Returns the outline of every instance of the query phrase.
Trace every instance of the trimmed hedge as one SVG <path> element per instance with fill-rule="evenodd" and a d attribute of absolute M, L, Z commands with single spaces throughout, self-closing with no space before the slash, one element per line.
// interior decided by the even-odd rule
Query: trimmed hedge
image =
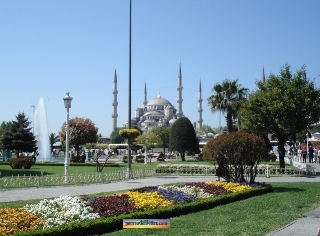
<path fill-rule="evenodd" d="M 257 187 L 251 189 L 210 198 L 203 199 L 188 203 L 175 205 L 167 207 L 150 210 L 134 212 L 130 214 L 124 214 L 114 217 L 103 218 L 81 222 L 72 223 L 67 225 L 47 229 L 24 231 L 13 235 L 28 236 L 32 235 L 35 236 L 49 236 L 53 235 L 60 236 L 69 235 L 67 236 L 90 235 L 97 235 L 123 229 L 123 219 L 148 219 L 153 218 L 164 219 L 178 216 L 209 209 L 237 201 L 264 194 L 272 191 L 271 185 L 267 185 L 264 187 Z"/>
<path fill-rule="evenodd" d="M 33 164 L 34 166 L 35 160 L 31 157 L 19 157 L 17 158 L 10 158 L 8 162 L 12 169 L 30 169 Z"/>

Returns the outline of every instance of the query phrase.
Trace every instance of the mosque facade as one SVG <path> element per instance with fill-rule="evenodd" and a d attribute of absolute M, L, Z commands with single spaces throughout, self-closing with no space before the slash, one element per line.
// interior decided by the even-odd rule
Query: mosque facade
<path fill-rule="evenodd" d="M 143 106 L 135 109 L 134 117 L 131 118 L 131 126 L 138 126 L 142 131 L 146 133 L 151 131 L 155 127 L 170 127 L 179 118 L 184 116 L 182 108 L 183 99 L 182 96 L 182 89 L 183 91 L 182 81 L 181 64 L 179 64 L 178 78 L 177 95 L 177 107 L 175 108 L 170 101 L 160 96 L 160 92 L 157 97 L 148 101 L 147 100 L 147 88 L 145 83 L 144 92 L 144 97 Z M 112 115 L 113 121 L 113 125 L 112 127 L 113 131 L 123 128 L 128 127 L 128 121 L 124 123 L 122 128 L 117 127 L 117 117 L 118 119 L 117 108 L 118 104 L 117 99 L 118 90 L 117 89 L 117 75 L 115 70 L 114 78 L 113 97 L 113 103 L 112 101 L 113 111 Z M 201 128 L 203 120 L 202 119 L 202 100 L 201 81 L 199 82 L 198 101 L 198 120 L 199 128 Z M 196 123 L 194 123 L 194 128 L 196 128 Z"/>

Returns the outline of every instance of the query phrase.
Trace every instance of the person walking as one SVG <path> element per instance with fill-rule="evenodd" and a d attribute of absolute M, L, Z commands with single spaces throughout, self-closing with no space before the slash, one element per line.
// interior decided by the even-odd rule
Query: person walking
<path fill-rule="evenodd" d="M 309 163 L 313 163 L 314 154 L 314 150 L 312 146 L 309 146 L 308 151 Z"/>
<path fill-rule="evenodd" d="M 298 161 L 300 164 L 302 156 L 301 152 L 302 150 L 300 146 L 299 146 L 298 150 L 297 153 L 298 151 L 297 157 L 298 155 Z"/>
<path fill-rule="evenodd" d="M 305 147 L 303 147 L 301 151 L 301 152 L 303 163 L 306 163 L 306 160 L 307 152 Z"/>
<path fill-rule="evenodd" d="M 318 158 L 317 157 L 318 152 L 317 147 L 314 147 L 314 152 L 313 153 L 314 159 L 314 163 L 316 163 Z"/>

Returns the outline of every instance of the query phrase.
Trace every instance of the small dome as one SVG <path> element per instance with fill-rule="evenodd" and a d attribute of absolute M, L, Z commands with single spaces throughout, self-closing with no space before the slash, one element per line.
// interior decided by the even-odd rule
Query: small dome
<path fill-rule="evenodd" d="M 171 126 L 177 119 L 174 118 L 170 120 L 169 123 Z"/>

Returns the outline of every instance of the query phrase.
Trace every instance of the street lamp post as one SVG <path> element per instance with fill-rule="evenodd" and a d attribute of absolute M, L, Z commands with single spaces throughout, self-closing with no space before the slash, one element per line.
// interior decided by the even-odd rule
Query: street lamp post
<path fill-rule="evenodd" d="M 68 184 L 69 182 L 69 178 L 68 180 L 69 174 L 69 167 L 70 163 L 69 154 L 69 108 L 71 108 L 71 105 L 72 97 L 69 96 L 69 92 L 67 92 L 64 98 L 63 97 L 65 107 L 67 110 L 66 127 L 66 143 L 65 160 L 64 166 L 65 168 L 65 184 Z"/>

